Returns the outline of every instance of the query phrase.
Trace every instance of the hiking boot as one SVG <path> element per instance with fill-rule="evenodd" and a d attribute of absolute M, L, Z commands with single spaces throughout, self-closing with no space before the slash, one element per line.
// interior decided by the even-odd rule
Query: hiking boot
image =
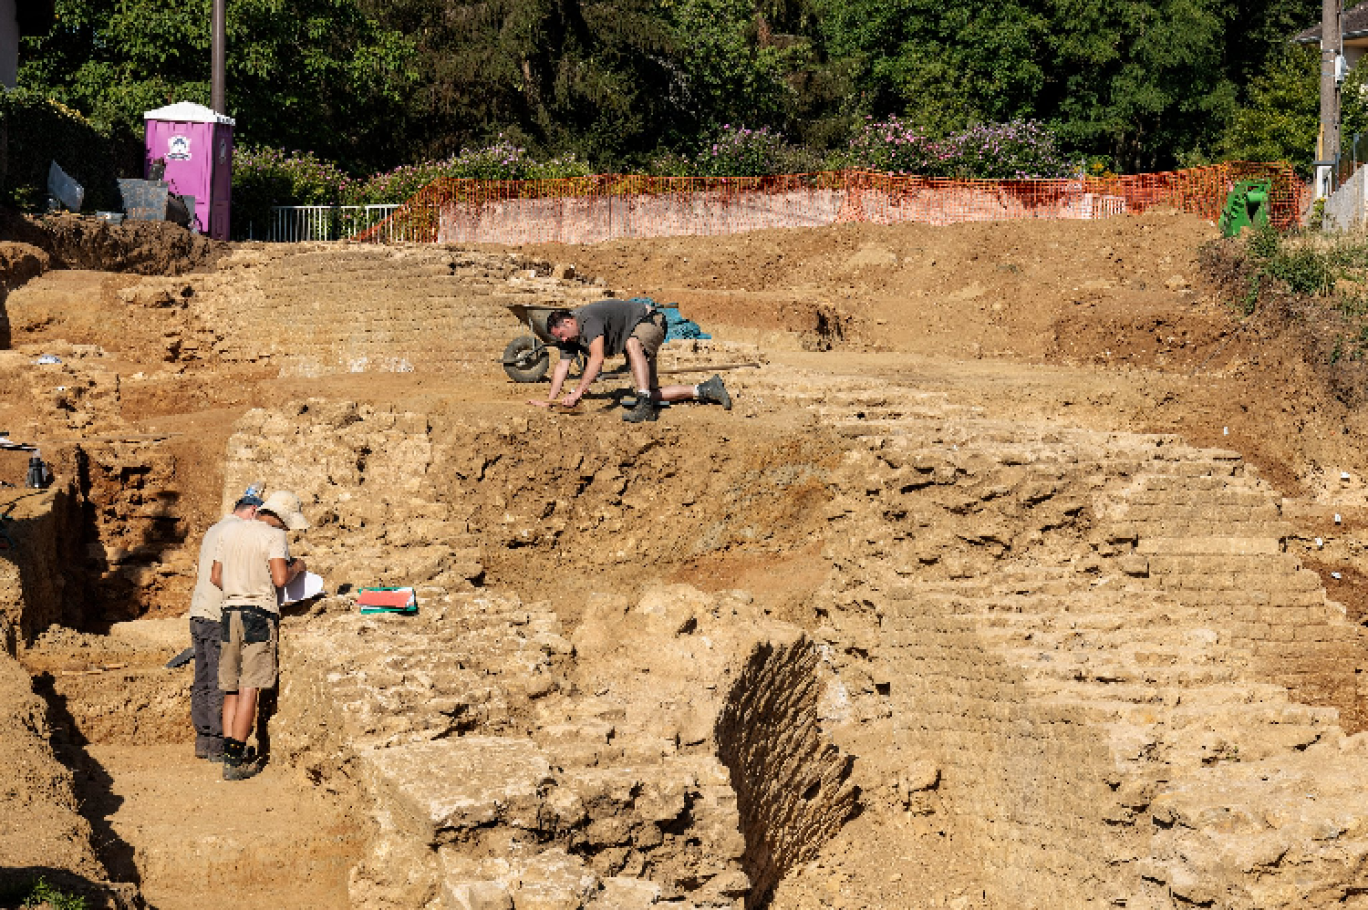
<path fill-rule="evenodd" d="M 658 406 L 651 398 L 644 396 L 638 396 L 635 406 L 621 417 L 625 422 L 636 423 L 658 420 Z"/>
<path fill-rule="evenodd" d="M 263 764 L 257 756 L 237 758 L 225 754 L 223 761 L 223 780 L 228 781 L 238 781 L 250 779 L 258 774 L 263 769 Z"/>
<path fill-rule="evenodd" d="M 722 405 L 725 410 L 730 410 L 732 406 L 732 400 L 719 375 L 715 375 L 697 387 L 697 401 L 715 403 Z"/>

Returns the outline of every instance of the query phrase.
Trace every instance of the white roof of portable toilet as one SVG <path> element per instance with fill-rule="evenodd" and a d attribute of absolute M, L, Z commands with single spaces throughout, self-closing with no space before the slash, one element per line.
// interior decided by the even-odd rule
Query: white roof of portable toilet
<path fill-rule="evenodd" d="M 143 113 L 145 120 L 180 122 L 220 123 L 230 125 L 235 125 L 234 119 L 218 113 L 207 107 L 193 102 L 181 101 L 161 108 Z"/>

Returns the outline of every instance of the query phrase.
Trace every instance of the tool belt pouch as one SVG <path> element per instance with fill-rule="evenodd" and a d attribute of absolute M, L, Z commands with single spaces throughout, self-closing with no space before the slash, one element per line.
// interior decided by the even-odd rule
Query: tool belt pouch
<path fill-rule="evenodd" d="M 230 629 L 230 612 L 240 613 L 243 629 L 243 644 L 265 643 L 270 641 L 273 624 L 278 622 L 278 618 L 272 613 L 252 607 L 238 606 L 236 607 L 223 607 L 221 639 L 225 643 L 231 640 Z"/>
<path fill-rule="evenodd" d="M 632 326 L 632 330 L 627 334 L 630 335 L 639 326 L 646 323 L 654 323 L 663 329 L 666 327 L 666 319 L 663 310 L 656 308 L 648 308 L 646 313 Z"/>

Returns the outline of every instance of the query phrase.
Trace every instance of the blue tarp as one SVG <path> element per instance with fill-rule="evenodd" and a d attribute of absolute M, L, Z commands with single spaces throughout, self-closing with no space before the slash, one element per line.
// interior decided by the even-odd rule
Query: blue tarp
<path fill-rule="evenodd" d="M 666 342 L 681 339 L 711 339 L 711 335 L 703 332 L 698 324 L 681 316 L 678 304 L 657 304 L 652 298 L 646 297 L 630 298 L 635 302 L 640 302 L 657 309 L 664 313 L 666 318 Z"/>

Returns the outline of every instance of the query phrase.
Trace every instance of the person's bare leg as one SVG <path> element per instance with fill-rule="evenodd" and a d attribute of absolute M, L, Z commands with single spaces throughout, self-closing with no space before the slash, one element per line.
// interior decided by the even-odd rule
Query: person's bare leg
<path fill-rule="evenodd" d="M 696 398 L 696 386 L 688 385 L 672 385 L 657 389 L 653 393 L 653 397 L 659 400 L 670 402 L 692 400 Z"/>
<path fill-rule="evenodd" d="M 634 384 L 634 391 L 648 390 L 652 388 L 650 362 L 646 356 L 640 341 L 636 338 L 630 338 L 626 341 L 625 348 Z"/>
<path fill-rule="evenodd" d="M 228 733 L 226 699 L 225 700 L 225 736 L 231 735 L 235 740 L 245 743 L 252 732 L 255 716 L 259 690 L 255 688 L 248 688 L 244 687 L 237 693 L 235 710 L 232 716 L 232 733 Z"/>
<path fill-rule="evenodd" d="M 652 400 L 670 402 L 690 400 L 696 397 L 696 386 L 688 385 L 674 385 L 663 387 L 656 387 L 655 360 L 646 356 L 639 340 L 635 338 L 629 338 L 625 346 L 633 378 L 635 390 L 650 389 Z"/>
<path fill-rule="evenodd" d="M 222 714 L 222 729 L 225 737 L 233 738 L 233 723 L 237 704 L 238 692 L 228 692 L 224 694 Z"/>

